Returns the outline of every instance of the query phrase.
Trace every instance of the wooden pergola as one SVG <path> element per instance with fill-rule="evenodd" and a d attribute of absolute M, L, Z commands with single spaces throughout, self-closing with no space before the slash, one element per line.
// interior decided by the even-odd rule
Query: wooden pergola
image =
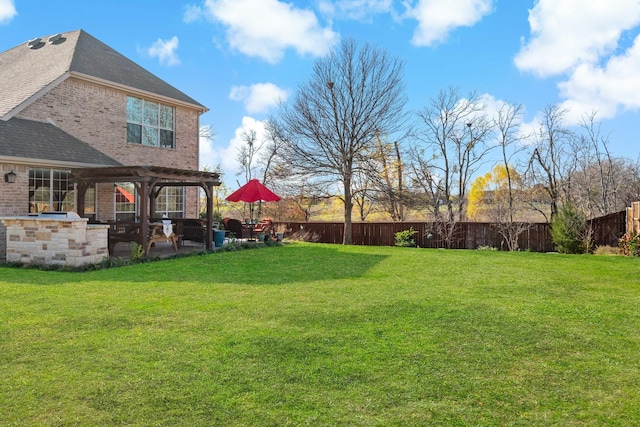
<path fill-rule="evenodd" d="M 92 184 L 101 183 L 131 182 L 135 185 L 138 196 L 138 200 L 142 246 L 146 248 L 149 237 L 149 217 L 155 215 L 155 200 L 161 189 L 168 186 L 177 187 L 197 186 L 203 189 L 207 197 L 206 210 L 206 224 L 207 228 L 206 249 L 211 250 L 213 239 L 212 221 L 213 215 L 213 187 L 221 184 L 218 173 L 187 170 L 155 166 L 119 166 L 117 167 L 79 168 L 71 169 L 71 181 L 76 183 L 78 191 L 77 198 L 77 213 L 83 217 L 85 213 L 85 195 L 87 190 Z"/>

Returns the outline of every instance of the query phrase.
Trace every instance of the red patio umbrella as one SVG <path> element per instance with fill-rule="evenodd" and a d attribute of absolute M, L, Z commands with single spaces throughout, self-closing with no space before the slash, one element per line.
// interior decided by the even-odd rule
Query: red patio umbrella
<path fill-rule="evenodd" d="M 234 202 L 243 201 L 248 203 L 252 203 L 260 201 L 279 201 L 281 198 L 262 184 L 256 179 L 251 179 L 251 180 L 227 197 L 226 200 Z"/>

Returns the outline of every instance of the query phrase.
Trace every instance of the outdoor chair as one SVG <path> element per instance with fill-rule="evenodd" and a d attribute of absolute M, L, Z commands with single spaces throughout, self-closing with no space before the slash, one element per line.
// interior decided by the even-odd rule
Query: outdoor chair
<path fill-rule="evenodd" d="M 262 219 L 259 223 L 255 225 L 253 229 L 255 234 L 257 235 L 259 233 L 263 233 L 266 239 L 267 239 L 273 234 L 272 229 L 272 221 L 267 219 Z"/>
<path fill-rule="evenodd" d="M 203 220 L 197 219 L 182 219 L 180 222 L 180 228 L 178 229 L 178 233 L 182 241 L 187 240 L 194 242 L 203 243 L 206 241 L 206 225 Z"/>
<path fill-rule="evenodd" d="M 231 218 L 224 218 L 223 221 L 225 230 L 233 234 L 234 237 L 239 239 L 248 238 L 252 238 L 252 233 L 250 228 L 245 228 L 239 220 Z"/>
<path fill-rule="evenodd" d="M 142 239 L 140 233 L 140 223 L 124 222 L 109 222 L 108 239 L 108 248 L 109 254 L 113 256 L 116 244 L 122 242 L 135 242 L 142 245 Z"/>

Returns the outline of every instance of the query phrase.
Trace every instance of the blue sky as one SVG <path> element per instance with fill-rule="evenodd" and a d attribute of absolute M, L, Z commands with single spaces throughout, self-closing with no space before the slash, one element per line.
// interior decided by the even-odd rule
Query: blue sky
<path fill-rule="evenodd" d="M 318 0 L 296 1 L 260 0 L 66 0 L 57 2 L 36 0 L 0 0 L 0 52 L 33 38 L 81 28 L 208 107 L 210 111 L 201 116 L 201 124 L 212 126 L 216 134 L 214 141 L 201 140 L 201 167 L 222 165 L 228 184 L 244 178 L 237 176 L 236 154 L 242 128 L 253 128 L 260 134 L 263 121 L 275 110 L 276 100 L 293 95 L 298 84 L 307 80 L 313 63 L 347 36 L 383 48 L 404 60 L 410 110 L 424 108 L 430 98 L 452 85 L 459 87 L 463 95 L 473 90 L 482 95 L 490 111 L 504 102 L 522 104 L 526 110 L 523 127 L 535 127 L 542 109 L 556 103 L 568 108 L 567 123 L 577 122 L 584 113 L 596 110 L 615 154 L 636 160 L 640 153 L 640 37 L 640 0 Z"/>

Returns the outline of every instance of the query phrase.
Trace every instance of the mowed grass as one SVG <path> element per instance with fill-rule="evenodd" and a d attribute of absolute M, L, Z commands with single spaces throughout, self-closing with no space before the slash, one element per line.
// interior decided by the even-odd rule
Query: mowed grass
<path fill-rule="evenodd" d="M 297 243 L 279 247 L 212 254 L 76 274 L 0 267 L 0 425 L 5 426 L 400 426 L 436 425 L 448 426 L 566 426 L 640 426 L 640 258 L 480 251 L 453 251 L 384 247 L 350 247 Z"/>

